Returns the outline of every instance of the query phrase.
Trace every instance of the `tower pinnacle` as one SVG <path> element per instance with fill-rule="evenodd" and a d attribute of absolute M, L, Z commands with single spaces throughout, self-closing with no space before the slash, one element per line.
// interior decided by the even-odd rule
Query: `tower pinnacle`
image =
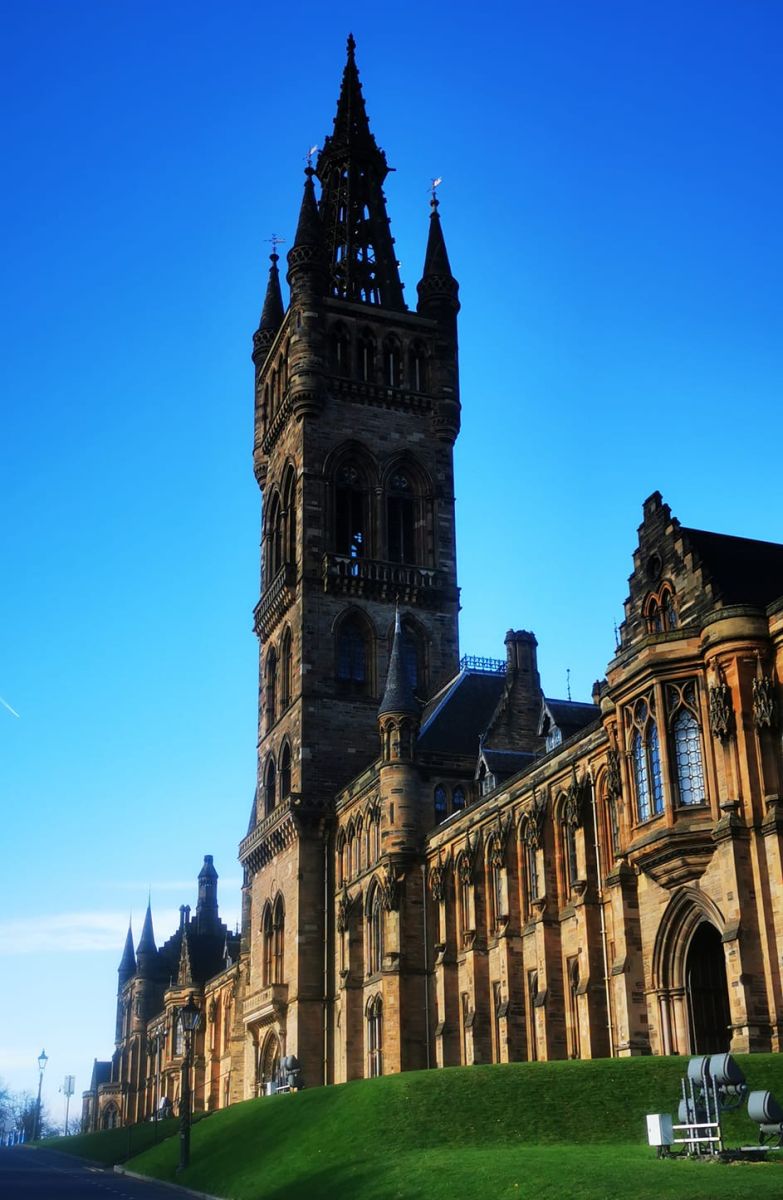
<path fill-rule="evenodd" d="M 253 360 L 259 367 L 265 357 L 283 321 L 284 310 L 281 292 L 278 266 L 279 256 L 276 251 L 277 239 L 273 239 L 275 243 L 270 259 L 271 264 L 259 326 L 253 337 Z"/>

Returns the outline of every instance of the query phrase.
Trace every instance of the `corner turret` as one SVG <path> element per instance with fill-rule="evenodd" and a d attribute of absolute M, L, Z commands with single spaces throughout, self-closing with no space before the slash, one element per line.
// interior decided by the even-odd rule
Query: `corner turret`
<path fill-rule="evenodd" d="M 259 326 L 253 337 L 253 349 L 252 358 L 258 370 L 261 366 L 283 321 L 284 313 L 278 266 L 279 256 L 274 250 L 270 257 L 271 266 Z"/>
<path fill-rule="evenodd" d="M 198 933 L 214 933 L 219 931 L 219 919 L 217 894 L 218 874 L 213 864 L 213 855 L 205 855 L 203 865 L 198 876 L 198 895 L 195 919 Z"/>

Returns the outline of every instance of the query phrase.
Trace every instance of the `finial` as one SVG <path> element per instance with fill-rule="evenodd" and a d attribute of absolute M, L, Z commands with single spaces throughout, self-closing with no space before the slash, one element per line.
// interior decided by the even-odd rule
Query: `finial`
<path fill-rule="evenodd" d="M 277 247 L 280 245 L 285 243 L 285 239 L 275 234 L 264 240 L 272 245 L 272 252 L 270 255 L 270 259 L 275 266 L 279 260 L 279 256 L 277 253 Z"/>
<path fill-rule="evenodd" d="M 316 143 L 308 149 L 306 156 L 306 160 L 307 168 L 312 168 L 312 163 L 313 155 L 319 151 L 319 147 Z"/>
<path fill-rule="evenodd" d="M 572 698 L 571 693 L 571 684 L 570 679 L 571 675 L 571 671 L 570 666 L 567 670 L 567 698 L 570 703 Z"/>
<path fill-rule="evenodd" d="M 399 633 L 401 630 L 401 625 L 399 609 L 399 599 L 396 600 L 395 607 L 395 624 L 394 629 L 395 633 Z"/>
<path fill-rule="evenodd" d="M 347 51 L 349 59 L 353 59 L 356 45 L 355 40 L 352 33 L 349 33 L 347 41 Z"/>
<path fill-rule="evenodd" d="M 620 649 L 620 642 L 617 623 L 615 620 L 614 626 L 615 649 L 618 650 Z"/>

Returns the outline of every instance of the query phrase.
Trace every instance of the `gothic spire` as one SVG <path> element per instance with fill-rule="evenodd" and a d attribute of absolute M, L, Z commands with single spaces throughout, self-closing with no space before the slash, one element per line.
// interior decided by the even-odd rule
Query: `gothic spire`
<path fill-rule="evenodd" d="M 421 707 L 415 696 L 409 669 L 406 652 L 409 648 L 405 632 L 400 620 L 399 609 L 395 617 L 395 628 L 385 690 L 378 712 L 379 717 L 389 713 L 414 715 L 418 717 Z"/>
<path fill-rule="evenodd" d="M 132 925 L 129 919 L 129 924 L 124 946 L 122 957 L 118 969 L 119 982 L 120 986 L 124 985 L 128 980 L 136 974 L 136 959 L 134 951 L 134 947 L 132 929 Z"/>
<path fill-rule="evenodd" d="M 136 951 L 138 975 L 148 975 L 153 973 L 157 957 L 157 950 L 154 937 L 151 909 L 151 903 L 149 900 L 144 920 L 142 931 Z"/>
<path fill-rule="evenodd" d="M 259 326 L 253 337 L 253 352 L 252 357 L 257 366 L 263 361 L 283 321 L 284 313 L 278 267 L 279 255 L 274 251 L 270 256 L 271 266 Z"/>
<path fill-rule="evenodd" d="M 316 199 L 313 178 L 315 171 L 308 165 L 305 171 L 306 178 L 297 228 L 293 244 L 287 256 L 288 269 L 287 279 L 292 288 L 299 275 L 324 272 L 325 262 L 323 230 Z"/>
<path fill-rule="evenodd" d="M 419 298 L 417 310 L 429 315 L 444 307 L 458 313 L 460 306 L 458 296 L 459 284 L 452 274 L 438 210 L 438 201 L 433 189 L 429 232 L 422 278 L 417 286 Z"/>
<path fill-rule="evenodd" d="M 370 129 L 355 59 L 355 40 L 349 34 L 347 56 L 332 134 L 326 137 L 317 161 L 316 172 L 322 186 L 320 208 L 330 272 L 330 294 L 356 302 L 369 303 L 400 311 L 406 309 L 382 186 L 389 170 L 384 152 L 378 146 Z"/>

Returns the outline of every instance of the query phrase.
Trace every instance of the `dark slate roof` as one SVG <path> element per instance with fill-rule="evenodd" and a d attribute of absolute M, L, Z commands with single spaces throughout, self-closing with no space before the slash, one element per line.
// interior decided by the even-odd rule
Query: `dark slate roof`
<path fill-rule="evenodd" d="M 406 640 L 406 634 L 398 613 L 395 620 L 395 629 L 384 694 L 378 712 L 379 717 L 388 713 L 418 715 L 421 706 L 415 698 L 413 684 L 406 666 L 404 651 Z"/>
<path fill-rule="evenodd" d="M 726 604 L 747 603 L 764 607 L 783 595 L 783 545 L 682 527 L 682 532 L 707 569 Z"/>
<path fill-rule="evenodd" d="M 545 717 L 548 713 L 553 723 L 560 731 L 564 741 L 600 718 L 600 708 L 595 704 L 545 698 L 539 730 L 540 733 L 544 733 Z"/>
<path fill-rule="evenodd" d="M 472 757 L 478 752 L 479 740 L 489 724 L 505 687 L 505 676 L 472 671 L 468 669 L 461 672 L 428 702 L 423 714 L 417 750 L 424 752 Z"/>
<path fill-rule="evenodd" d="M 96 1091 L 99 1086 L 110 1081 L 111 1077 L 111 1061 L 103 1061 L 95 1059 L 91 1078 L 90 1091 Z"/>
<path fill-rule="evenodd" d="M 536 760 L 537 756 L 531 752 L 512 751 L 485 749 L 481 753 L 481 758 L 486 765 L 487 769 L 495 778 L 498 783 L 520 772 Z"/>

